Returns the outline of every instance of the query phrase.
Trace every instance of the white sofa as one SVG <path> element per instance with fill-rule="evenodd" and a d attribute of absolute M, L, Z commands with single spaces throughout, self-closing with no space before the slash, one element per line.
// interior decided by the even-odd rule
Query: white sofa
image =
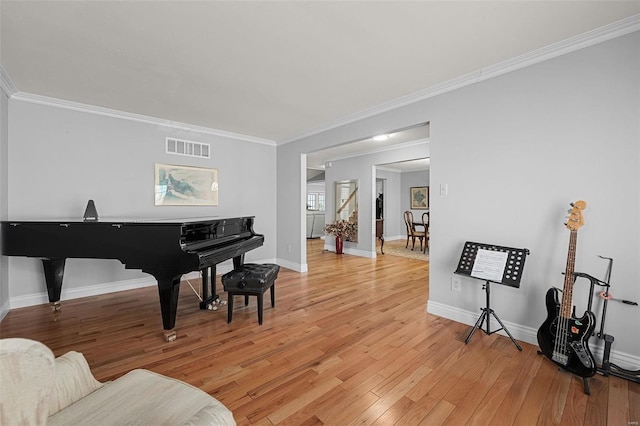
<path fill-rule="evenodd" d="M 216 399 L 197 388 L 183 382 L 145 370 L 134 370 L 111 382 L 101 383 L 94 378 L 83 355 L 73 351 L 56 358 L 50 349 L 40 342 L 18 338 L 0 339 L 0 425 L 202 425 L 236 425 L 232 413 Z"/>

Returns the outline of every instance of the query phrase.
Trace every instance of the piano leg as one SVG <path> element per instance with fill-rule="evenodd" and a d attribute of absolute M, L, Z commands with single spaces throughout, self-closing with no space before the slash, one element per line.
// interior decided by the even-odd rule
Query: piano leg
<path fill-rule="evenodd" d="M 199 305 L 200 309 L 205 310 L 218 310 L 218 304 L 223 304 L 216 290 L 216 266 L 214 265 L 209 268 L 205 268 L 201 270 L 202 278 L 202 300 Z"/>
<path fill-rule="evenodd" d="M 170 278 L 160 278 L 156 277 L 158 282 L 159 295 L 165 339 L 168 342 L 176 340 L 175 323 L 177 310 L 180 282 L 181 276 Z"/>
<path fill-rule="evenodd" d="M 244 254 L 242 254 L 242 255 L 234 257 L 233 260 L 233 265 L 234 269 L 239 269 L 244 263 Z"/>
<path fill-rule="evenodd" d="M 51 259 L 47 258 L 42 260 L 49 301 L 53 311 L 57 312 L 61 310 L 60 301 L 63 277 L 66 259 L 64 258 L 57 258 Z"/>

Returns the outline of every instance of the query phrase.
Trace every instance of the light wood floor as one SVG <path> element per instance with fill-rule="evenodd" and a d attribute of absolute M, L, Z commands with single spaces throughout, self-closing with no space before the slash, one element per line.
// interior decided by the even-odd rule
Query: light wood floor
<path fill-rule="evenodd" d="M 338 425 L 357 424 L 393 425 L 442 424 L 508 425 L 569 424 L 635 426 L 640 418 L 640 385 L 617 378 L 597 376 L 591 379 L 592 396 L 584 395 L 581 380 L 559 370 L 536 352 L 536 347 L 522 342 L 522 353 L 505 337 L 477 332 L 468 345 L 463 344 L 470 327 L 425 313 L 428 290 L 428 262 L 382 255 L 376 260 L 322 251 L 322 240 L 311 240 L 308 251 L 309 273 L 301 274 L 282 268 L 276 286 L 276 308 L 265 303 L 264 324 L 258 327 L 255 297 L 246 309 L 239 297 L 232 324 L 226 324 L 226 311 L 199 311 L 197 300 L 187 285 L 182 285 L 177 320 L 178 340 L 170 344 L 163 341 L 157 290 L 153 287 L 63 302 L 63 313 L 56 321 L 47 305 L 12 310 L 0 325 L 0 337 L 29 337 L 46 343 L 58 356 L 71 349 L 84 353 L 98 381 L 113 380 L 133 368 L 145 368 L 189 382 L 219 399 L 232 410 L 238 424 Z"/>

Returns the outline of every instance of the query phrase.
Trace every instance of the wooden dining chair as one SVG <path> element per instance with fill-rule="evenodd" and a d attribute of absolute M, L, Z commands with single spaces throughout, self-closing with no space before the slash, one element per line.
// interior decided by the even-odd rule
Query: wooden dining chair
<path fill-rule="evenodd" d="M 430 237 L 429 233 L 430 225 L 430 218 L 428 210 L 427 212 L 422 213 L 422 225 L 424 230 L 425 236 L 425 242 L 424 246 L 423 253 L 426 253 L 426 251 L 429 245 L 429 241 Z"/>
<path fill-rule="evenodd" d="M 420 223 L 415 223 L 413 219 L 413 215 L 411 211 L 404 211 L 404 218 L 407 231 L 407 240 L 405 248 L 408 248 L 408 245 L 410 238 L 412 242 L 412 246 L 411 250 L 413 251 L 415 247 L 415 242 L 417 238 L 420 243 L 420 250 L 423 251 L 423 241 L 426 237 L 426 228 Z M 422 227 L 424 230 L 418 230 L 417 227 Z"/>

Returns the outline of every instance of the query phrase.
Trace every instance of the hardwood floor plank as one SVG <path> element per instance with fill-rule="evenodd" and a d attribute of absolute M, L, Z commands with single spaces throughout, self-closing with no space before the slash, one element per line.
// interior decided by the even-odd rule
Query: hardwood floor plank
<path fill-rule="evenodd" d="M 25 337 L 43 341 L 58 356 L 72 349 L 83 353 L 98 381 L 112 380 L 135 368 L 145 368 L 189 383 L 213 395 L 232 410 L 239 425 L 335 425 L 362 424 L 414 426 L 418 424 L 481 425 L 583 424 L 628 426 L 640 417 L 640 385 L 617 378 L 597 376 L 591 379 L 591 396 L 582 395 L 581 380 L 560 370 L 547 359 L 536 354 L 536 347 L 522 342 L 523 352 L 518 351 L 508 337 L 478 330 L 468 344 L 463 343 L 472 327 L 426 313 L 429 287 L 427 261 L 383 255 L 370 259 L 323 251 L 323 240 L 308 240 L 308 273 L 298 273 L 281 267 L 276 285 L 276 307 L 265 306 L 263 326 L 258 325 L 255 299 L 245 308 L 239 299 L 230 325 L 225 306 L 217 311 L 200 311 L 197 298 L 185 283 L 180 293 L 176 326 L 178 339 L 171 343 L 164 342 L 156 286 L 62 302 L 63 311 L 55 317 L 47 304 L 11 310 L 0 324 L 0 337 Z M 197 289 L 199 280 L 190 280 Z"/>
<path fill-rule="evenodd" d="M 268 393 L 266 392 L 251 396 L 251 398 L 246 404 L 235 406 L 232 410 L 239 415 L 247 417 L 251 421 L 254 419 L 267 417 L 272 413 L 288 403 L 292 399 L 297 399 L 300 394 L 303 394 L 313 388 L 309 380 L 317 375 L 314 372 L 308 371 L 290 378 L 286 381 L 282 381 L 280 385 L 273 388 Z"/>
<path fill-rule="evenodd" d="M 640 425 L 640 383 L 628 382 L 629 396 L 629 426 L 636 426 Z"/>
<path fill-rule="evenodd" d="M 538 370 L 544 359 L 536 354 L 531 356 L 528 360 L 527 364 L 520 371 L 507 391 L 505 396 L 493 417 L 492 424 L 513 424 L 527 396 L 530 387 L 536 376 Z"/>
<path fill-rule="evenodd" d="M 433 370 L 425 366 L 422 366 L 409 372 L 409 376 L 403 376 L 403 379 L 394 381 L 395 385 L 383 394 L 381 395 L 379 400 L 368 408 L 367 412 L 362 414 L 359 419 L 361 423 L 370 424 L 376 421 L 395 405 L 399 400 L 403 398 L 407 391 L 413 387 L 415 383 L 423 378 Z"/>
<path fill-rule="evenodd" d="M 590 396 L 584 393 L 584 384 L 581 378 L 573 376 L 569 392 L 562 415 L 561 424 L 565 425 L 579 425 L 584 424 L 586 413 L 586 406 Z M 595 377 L 589 379 L 590 387 L 599 378 Z"/>
<path fill-rule="evenodd" d="M 310 390 L 299 394 L 294 398 L 290 399 L 289 402 L 285 404 L 280 408 L 267 416 L 273 424 L 277 424 L 281 422 L 289 416 L 293 415 L 297 411 L 312 403 L 317 399 L 319 399 L 329 391 L 339 386 L 342 382 L 338 378 L 332 377 L 315 384 Z"/>
<path fill-rule="evenodd" d="M 456 406 L 445 400 L 441 400 L 422 420 L 419 424 L 429 426 L 434 425 L 441 425 L 453 410 Z"/>
<path fill-rule="evenodd" d="M 463 424 L 473 417 L 473 414 L 485 400 L 488 394 L 493 388 L 495 382 L 501 374 L 506 364 L 502 362 L 498 362 L 500 354 L 497 350 L 489 349 L 485 357 L 479 365 L 482 372 L 481 376 L 475 380 L 474 384 L 467 389 L 467 393 L 460 399 L 453 402 L 456 406 L 446 419 L 444 423 L 453 426 Z"/>
<path fill-rule="evenodd" d="M 314 401 L 278 423 L 281 426 L 296 426 L 306 419 L 310 417 L 316 418 L 320 424 L 325 424 L 318 416 L 316 413 L 323 413 L 334 409 L 334 406 L 348 396 L 348 392 L 344 390 L 340 385 L 332 388 L 327 392 L 319 397 Z"/>
<path fill-rule="evenodd" d="M 458 379 L 455 375 L 443 375 L 434 385 L 429 392 L 424 395 L 423 397 L 416 401 L 416 404 L 410 408 L 400 420 L 398 424 L 409 425 L 414 425 L 418 424 L 429 415 L 430 412 L 443 400 L 444 396 L 456 383 Z"/>
<path fill-rule="evenodd" d="M 348 389 L 343 386 L 339 386 L 342 393 L 341 398 L 334 403 L 330 410 L 326 411 L 315 411 L 319 418 L 327 424 L 345 424 L 357 416 L 369 406 L 380 398 L 369 391 L 373 385 L 374 380 L 373 378 L 363 382 L 356 384 Z"/>
<path fill-rule="evenodd" d="M 384 426 L 396 424 L 404 413 L 412 407 L 415 403 L 415 402 L 404 396 L 394 404 L 383 414 L 374 422 L 371 424 L 374 426 Z"/>
<path fill-rule="evenodd" d="M 609 388 L 608 390 L 609 382 L 607 378 L 596 375 L 590 381 L 591 394 L 588 399 L 585 413 L 584 424 L 589 425 L 606 425 L 607 423 L 608 400 Z"/>
<path fill-rule="evenodd" d="M 571 374 L 556 367 L 556 372 L 553 377 L 550 389 L 543 405 L 545 407 L 538 418 L 537 425 L 555 425 L 560 424 L 565 405 L 567 395 L 571 384 L 572 378 Z"/>
<path fill-rule="evenodd" d="M 628 424 L 630 418 L 628 388 L 628 381 L 617 377 L 610 377 L 609 386 L 609 394 L 607 424 L 611 425 L 622 424 Z"/>
<path fill-rule="evenodd" d="M 541 411 L 547 409 L 544 404 L 549 392 L 550 387 L 554 376 L 557 370 L 556 366 L 544 359 L 543 355 L 537 355 L 537 359 L 541 362 L 539 366 L 528 390 L 527 395 L 521 406 L 515 419 L 513 424 L 526 424 L 528 423 L 535 424 L 540 416 Z"/>
<path fill-rule="evenodd" d="M 526 369 L 535 353 L 535 351 L 531 345 L 523 346 L 523 351 L 516 356 L 505 357 L 502 362 L 506 362 L 506 365 L 481 404 L 478 407 L 473 414 L 473 418 L 467 423 L 471 425 L 483 425 L 490 424 L 495 415 L 505 398 L 507 398 L 509 390 L 522 369 Z"/>
<path fill-rule="evenodd" d="M 330 411 L 326 413 L 322 413 L 319 417 L 326 425 L 346 425 L 357 424 L 353 421 L 380 398 L 371 392 L 367 392 L 357 398 L 352 398 L 352 402 L 346 406 L 342 406 L 338 409 Z"/>

